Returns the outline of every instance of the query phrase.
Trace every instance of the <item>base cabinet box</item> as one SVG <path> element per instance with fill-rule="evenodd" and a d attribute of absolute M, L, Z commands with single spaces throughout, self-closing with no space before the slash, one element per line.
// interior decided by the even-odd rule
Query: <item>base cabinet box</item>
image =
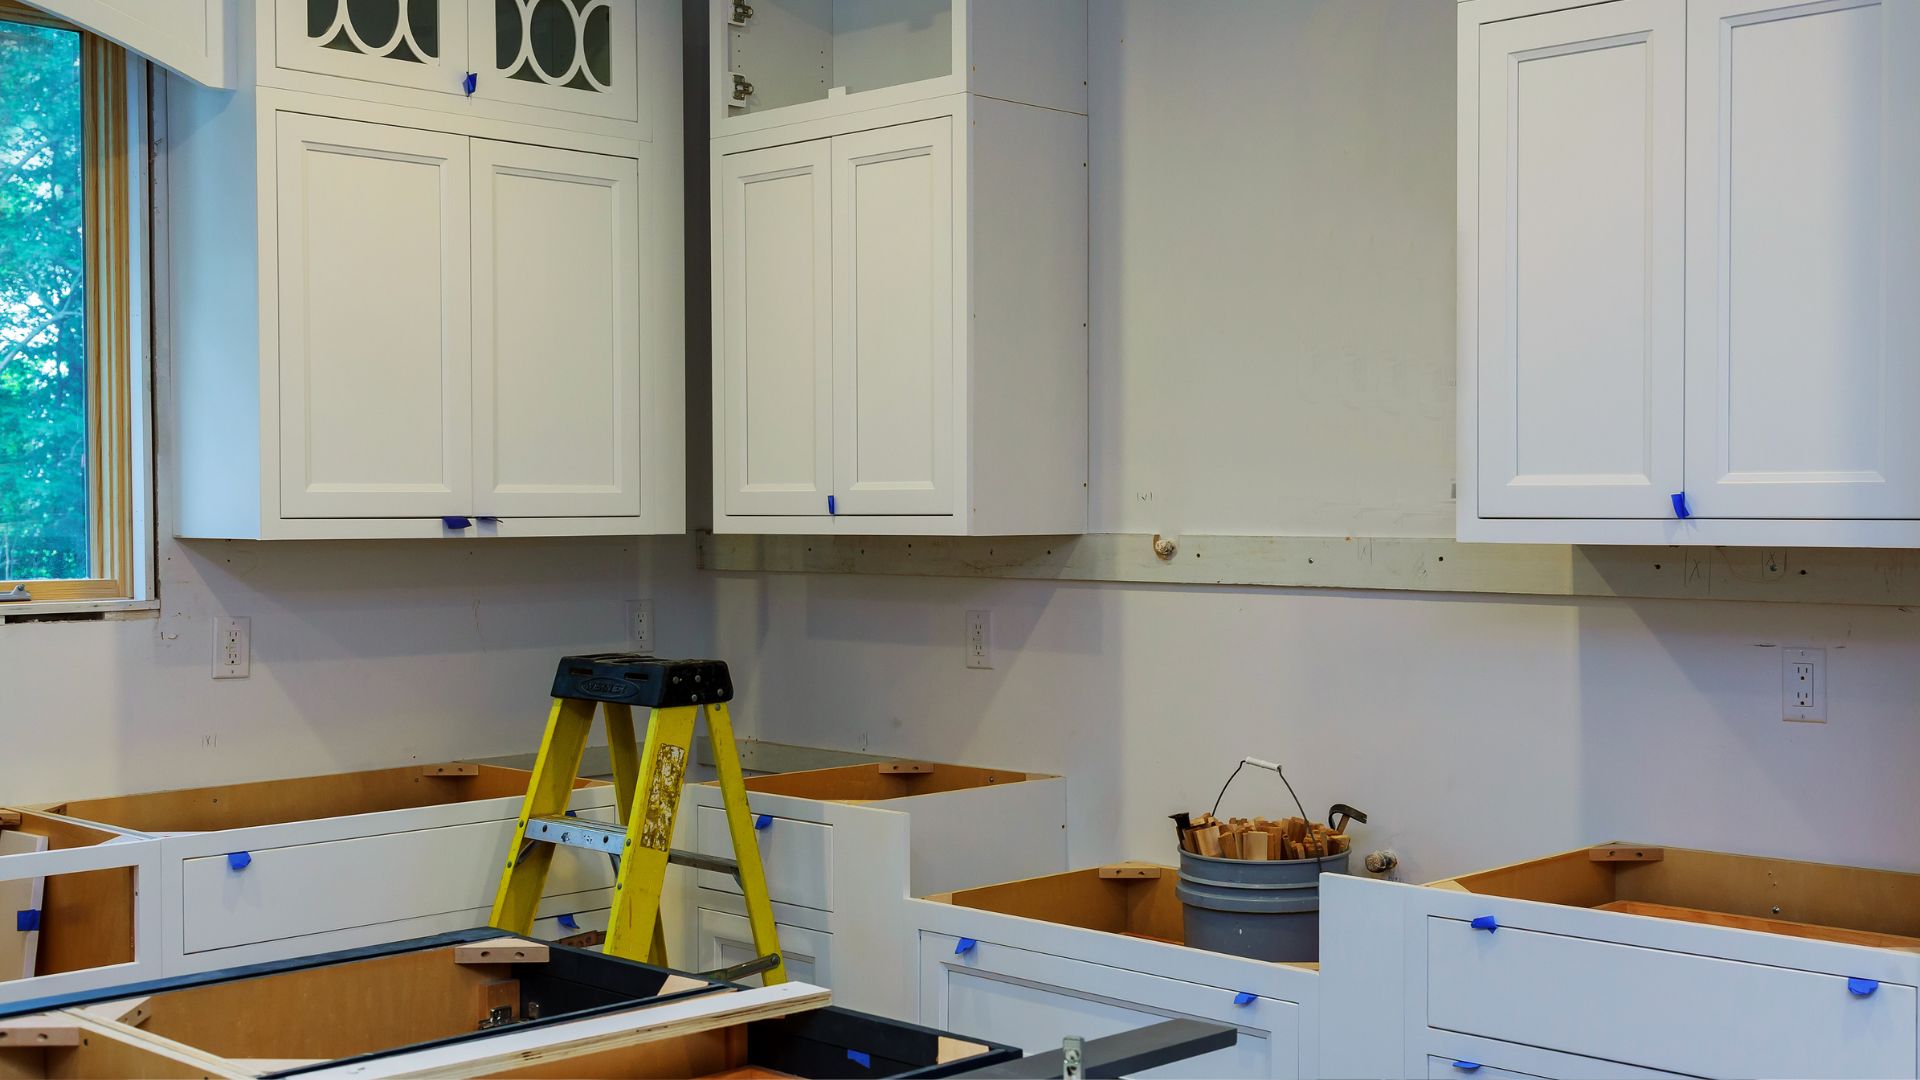
<path fill-rule="evenodd" d="M 524 771 L 486 766 L 415 766 L 401 768 L 68 802 L 60 809 L 69 816 L 154 837 L 159 849 L 157 891 L 161 913 L 159 974 L 182 974 L 387 942 L 485 924 L 529 778 Z M 613 878 L 608 860 L 572 850 L 557 852 L 535 933 L 556 937 L 603 926 Z M 572 807 L 584 815 L 614 820 L 613 787 L 602 782 L 578 781 Z"/>
<path fill-rule="evenodd" d="M 1486 1075 L 1486 1067 L 1544 1076 L 1655 1075 L 1840 1077 L 1915 1076 L 1920 1024 L 1920 875 L 1658 847 L 1603 845 L 1423 886 L 1328 876 L 1323 879 L 1322 954 L 1330 1075 L 1433 1072 Z M 1398 1015 L 1379 1002 L 1404 1002 Z"/>
<path fill-rule="evenodd" d="M 754 777 L 745 781 L 789 976 L 831 987 L 838 1004 L 903 1020 L 916 1020 L 917 974 L 901 957 L 912 954 L 916 932 L 904 915 L 906 898 L 999 879 L 1009 872 L 1040 875 L 1066 867 L 1065 780 L 1054 776 L 944 764 L 876 764 Z M 670 955 L 693 955 L 703 967 L 745 961 L 755 955 L 738 885 L 726 874 L 673 871 L 669 885 L 679 925 L 669 927 Z M 716 856 L 733 856 L 719 787 L 702 784 L 686 787 L 677 826 L 677 845 Z"/>
<path fill-rule="evenodd" d="M 160 850 L 159 841 L 49 813 L 0 809 L 0 1003 L 84 990 L 155 977 L 161 971 Z"/>
<path fill-rule="evenodd" d="M 930 1025 L 954 1024 L 1031 1052 L 1057 1048 L 1064 1034 L 1094 1038 L 1180 1016 L 1238 1027 L 1236 1045 L 1142 1075 L 1209 1077 L 1315 1077 L 1317 977 L 1311 965 L 1276 964 L 1188 948 L 1182 944 L 1182 917 L 1174 870 L 1145 864 L 1120 864 L 976 888 L 911 901 L 909 909 L 918 933 L 920 1021 Z"/>
<path fill-rule="evenodd" d="M 798 982 L 753 990 L 587 951 L 482 929 L 259 966 L 141 983 L 0 1009 L 0 1077 L 450 1077 L 938 1076 L 1017 1058 L 1013 1049 L 829 1007 L 824 989 Z"/>

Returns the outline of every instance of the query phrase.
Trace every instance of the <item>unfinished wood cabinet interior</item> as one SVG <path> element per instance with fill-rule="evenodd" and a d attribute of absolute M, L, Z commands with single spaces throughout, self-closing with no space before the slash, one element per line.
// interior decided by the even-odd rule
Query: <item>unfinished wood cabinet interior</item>
<path fill-rule="evenodd" d="M 762 824 L 755 831 L 789 974 L 829 987 L 841 1005 L 904 1020 L 916 1020 L 917 972 L 900 958 L 911 955 L 915 931 L 906 921 L 905 899 L 1016 874 L 1049 874 L 1066 866 L 1065 780 L 1056 776 L 924 762 L 900 762 L 751 777 L 746 782 L 750 807 Z M 699 963 L 749 960 L 754 949 L 739 886 L 726 874 L 675 871 L 668 880 L 680 921 L 669 929 L 670 956 L 694 956 Z M 676 846 L 725 857 L 733 856 L 720 791 L 716 785 L 696 784 L 685 787 Z"/>
<path fill-rule="evenodd" d="M 180 536 L 265 539 L 677 533 L 685 527 L 678 9 L 636 0 L 424 0 L 416 3 L 279 0 L 239 7 L 240 90 L 229 94 L 169 80 L 165 191 L 172 263 L 169 283 Z"/>
<path fill-rule="evenodd" d="M 66 802 L 55 809 L 78 820 L 158 838 L 157 873 L 150 894 L 160 911 L 158 974 L 178 975 L 483 926 L 490 912 L 503 859 L 530 777 L 525 771 L 476 765 L 408 767 Z M 557 854 L 533 932 L 555 938 L 604 929 L 612 880 L 606 860 L 569 850 Z M 617 820 L 611 785 L 582 779 L 576 783 L 573 809 L 601 820 Z"/>
<path fill-rule="evenodd" d="M 1419 1076 L 1435 1056 L 1543 1075 L 1684 1075 L 1914 1076 L 1920 1026 L 1919 875 L 1671 848 L 1604 845 L 1422 886 L 1330 876 L 1323 879 L 1322 959 L 1328 1075 L 1370 1074 L 1382 1068 Z M 1404 1011 L 1336 1007 L 1360 992 L 1375 1000 L 1400 1000 L 1394 989 L 1404 987 Z M 1561 1063 L 1544 1073 L 1543 1052 Z"/>
<path fill-rule="evenodd" d="M 711 159 L 713 221 L 715 530 L 719 532 L 974 535 L 1079 533 L 1085 530 L 1087 495 L 1087 140 L 1083 2 L 888 4 L 811 1 L 759 4 L 743 23 L 716 30 L 716 53 L 768 73 L 739 111 L 716 81 L 715 102 L 738 115 L 716 118 Z M 1018 55 L 1048 79 L 1002 83 L 1003 97 L 981 88 Z M 810 95 L 808 65 L 820 66 L 821 78 L 852 80 L 847 93 Z M 968 79 L 950 74 L 968 56 L 981 67 Z M 734 5 L 715 3 L 713 18 L 723 21 Z"/>
<path fill-rule="evenodd" d="M 1181 1063 L 1182 1075 L 1221 1077 L 1310 1077 L 1318 1075 L 1317 1040 L 1318 977 L 1313 964 L 1278 964 L 1186 948 L 1174 868 L 1127 862 L 960 890 L 909 902 L 910 917 L 918 936 L 920 1022 L 937 1028 L 951 1025 L 1034 1052 L 1055 1048 L 1063 1030 L 1094 1038 L 1178 1017 L 1194 1017 L 1240 1028 L 1235 1046 Z"/>
<path fill-rule="evenodd" d="M 159 909 L 159 843 L 125 831 L 92 825 L 53 812 L 0 809 L 0 950 L 0 1003 L 93 989 L 157 976 L 161 969 L 161 919 Z"/>
<path fill-rule="evenodd" d="M 1920 178 L 1920 12 L 1911 3 L 1852 0 L 1815 4 L 1762 0 L 1627 0 L 1571 6 L 1524 0 L 1469 0 L 1459 6 L 1460 428 L 1459 536 L 1462 540 L 1579 543 L 1912 546 L 1920 543 L 1920 436 L 1905 418 L 1920 401 L 1920 316 L 1909 299 L 1920 292 L 1920 207 L 1909 195 Z"/>

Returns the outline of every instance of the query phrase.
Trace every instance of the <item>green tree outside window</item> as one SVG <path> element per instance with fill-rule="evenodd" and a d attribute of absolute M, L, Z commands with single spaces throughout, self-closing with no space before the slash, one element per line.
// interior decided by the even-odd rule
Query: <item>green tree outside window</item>
<path fill-rule="evenodd" d="M 0 581 L 89 577 L 88 386 L 86 346 L 83 145 L 80 35 L 71 31 L 0 21 Z"/>

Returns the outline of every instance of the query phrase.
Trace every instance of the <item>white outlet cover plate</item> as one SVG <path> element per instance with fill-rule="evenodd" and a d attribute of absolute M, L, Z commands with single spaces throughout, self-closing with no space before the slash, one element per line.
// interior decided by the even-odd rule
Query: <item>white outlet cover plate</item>
<path fill-rule="evenodd" d="M 1827 719 L 1825 705 L 1826 680 L 1823 649 L 1788 648 L 1782 650 L 1781 662 L 1782 682 L 1781 715 L 1785 721 L 1808 723 L 1825 723 Z M 1809 663 L 1812 669 L 1811 688 L 1811 704 L 1803 707 L 1796 704 L 1797 675 L 1795 666 Z"/>
<path fill-rule="evenodd" d="M 992 614 L 990 610 L 967 610 L 966 615 L 966 667 L 978 669 L 991 669 L 993 665 L 992 640 Z"/>

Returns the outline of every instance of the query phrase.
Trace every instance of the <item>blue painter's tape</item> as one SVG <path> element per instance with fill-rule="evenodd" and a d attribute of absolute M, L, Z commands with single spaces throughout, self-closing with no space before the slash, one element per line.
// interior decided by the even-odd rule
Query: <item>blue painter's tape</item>
<path fill-rule="evenodd" d="M 1257 999 L 1257 995 L 1251 992 L 1242 991 L 1235 994 L 1234 1003 L 1237 1006 L 1245 1006 L 1251 1004 Z"/>
<path fill-rule="evenodd" d="M 565 816 L 570 817 L 578 817 L 578 812 L 572 808 L 565 811 Z"/>
<path fill-rule="evenodd" d="M 754 825 L 755 831 L 765 830 L 771 827 L 773 818 L 768 814 L 761 814 L 756 817 Z"/>
<path fill-rule="evenodd" d="M 462 516 L 443 516 L 442 521 L 445 528 L 456 530 L 462 530 L 472 527 L 473 522 L 470 518 Z"/>
<path fill-rule="evenodd" d="M 1878 980 L 1854 977 L 1850 977 L 1847 981 L 1849 992 L 1856 996 L 1870 996 L 1877 990 L 1880 984 Z"/>
<path fill-rule="evenodd" d="M 477 73 L 473 72 L 467 72 L 461 83 L 464 92 L 467 96 L 471 96 L 476 92 L 477 86 Z"/>
<path fill-rule="evenodd" d="M 23 933 L 40 930 L 41 920 L 41 911 L 37 909 L 25 909 L 16 912 L 16 930 Z"/>
<path fill-rule="evenodd" d="M 245 851 L 240 851 L 227 854 L 227 861 L 231 870 L 237 871 L 244 870 L 252 861 L 250 853 Z"/>
<path fill-rule="evenodd" d="M 973 951 L 978 943 L 975 939 L 962 937 L 958 940 L 954 949 L 955 955 L 964 955 Z"/>
<path fill-rule="evenodd" d="M 1485 930 L 1492 933 L 1498 930 L 1498 924 L 1494 915 L 1479 916 L 1471 920 L 1471 927 L 1478 930 Z"/>
<path fill-rule="evenodd" d="M 1463 1060 L 1457 1060 L 1452 1063 L 1454 1069 L 1462 1072 L 1466 1072 L 1470 1073 L 1478 1071 L 1482 1067 L 1481 1063 Z"/>
<path fill-rule="evenodd" d="M 557 917 L 559 925 L 566 929 L 577 930 L 578 928 L 577 920 L 573 914 L 563 914 Z"/>
<path fill-rule="evenodd" d="M 863 1068 L 871 1068 L 871 1059 L 870 1054 L 852 1049 L 848 1049 L 846 1053 L 849 1060 Z"/>
<path fill-rule="evenodd" d="M 1691 516 L 1690 510 L 1687 504 L 1685 492 L 1676 492 L 1670 496 L 1673 510 L 1677 518 L 1686 519 Z"/>
<path fill-rule="evenodd" d="M 834 495 L 827 496 L 827 511 L 830 516 L 836 514 L 836 500 Z"/>
<path fill-rule="evenodd" d="M 495 516 L 480 516 L 474 519 L 481 524 L 499 525 L 501 519 Z"/>

